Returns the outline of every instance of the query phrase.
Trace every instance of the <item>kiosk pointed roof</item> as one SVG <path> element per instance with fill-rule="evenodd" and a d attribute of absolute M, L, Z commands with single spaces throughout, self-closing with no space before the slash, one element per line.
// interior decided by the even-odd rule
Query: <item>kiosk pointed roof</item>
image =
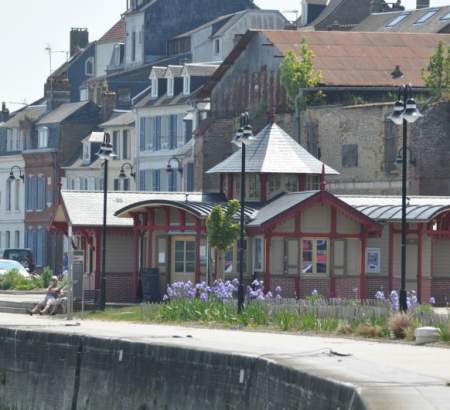
<path fill-rule="evenodd" d="M 256 137 L 255 141 L 246 147 L 246 173 L 272 173 L 295 174 L 312 174 L 321 175 L 323 166 L 327 175 L 337 175 L 338 172 L 325 164 L 311 154 L 299 144 L 281 128 L 275 123 L 271 123 L 266 126 Z M 210 174 L 217 173 L 241 173 L 241 148 L 226 159 L 211 169 L 206 172 Z"/>

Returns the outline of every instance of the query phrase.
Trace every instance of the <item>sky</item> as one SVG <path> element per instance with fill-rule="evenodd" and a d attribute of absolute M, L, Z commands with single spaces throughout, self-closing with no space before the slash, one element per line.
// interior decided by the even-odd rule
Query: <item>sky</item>
<path fill-rule="evenodd" d="M 21 107 L 20 103 L 26 102 L 30 103 L 42 96 L 44 83 L 49 73 L 49 55 L 45 48 L 49 46 L 56 52 L 52 54 L 52 69 L 56 68 L 65 61 L 66 52 L 69 47 L 69 33 L 71 27 L 88 27 L 90 34 L 90 40 L 96 40 L 103 34 L 120 18 L 120 14 L 125 10 L 126 0 L 44 0 L 23 2 L 2 0 L 0 6 L 0 26 L 2 30 L 2 40 L 0 44 L 0 101 L 6 101 L 9 108 L 13 110 Z M 255 0 L 256 4 L 262 8 L 279 9 L 284 12 L 299 9 L 300 0 Z M 431 6 L 436 6 L 450 4 L 450 0 L 431 0 Z M 414 8 L 416 0 L 403 0 L 403 4 L 408 8 Z M 285 13 L 290 20 L 295 18 L 295 13 Z"/>

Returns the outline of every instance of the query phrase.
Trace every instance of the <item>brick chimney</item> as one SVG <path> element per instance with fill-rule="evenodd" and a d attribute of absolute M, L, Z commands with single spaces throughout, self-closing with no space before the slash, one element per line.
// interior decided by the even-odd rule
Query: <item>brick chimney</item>
<path fill-rule="evenodd" d="M 9 111 L 6 107 L 6 103 L 4 102 L 2 102 L 2 105 L 0 115 L 0 123 L 3 123 L 8 121 L 9 117 Z"/>
<path fill-rule="evenodd" d="M 75 54 L 81 49 L 85 49 L 89 43 L 89 34 L 88 29 L 84 28 L 72 28 L 70 34 L 70 55 L 71 57 Z"/>
<path fill-rule="evenodd" d="M 107 91 L 106 90 L 103 94 L 103 99 L 101 107 L 101 114 L 100 112 L 102 122 L 105 122 L 110 119 L 111 116 L 116 106 L 116 100 L 117 96 L 115 92 Z"/>
<path fill-rule="evenodd" d="M 429 8 L 430 6 L 430 0 L 416 0 L 416 8 L 418 9 Z"/>

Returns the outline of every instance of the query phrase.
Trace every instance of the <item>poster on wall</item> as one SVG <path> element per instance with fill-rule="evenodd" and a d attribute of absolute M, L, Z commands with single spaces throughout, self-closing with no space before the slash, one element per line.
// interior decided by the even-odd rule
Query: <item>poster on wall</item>
<path fill-rule="evenodd" d="M 380 273 L 380 248 L 368 248 L 367 251 L 367 273 Z"/>

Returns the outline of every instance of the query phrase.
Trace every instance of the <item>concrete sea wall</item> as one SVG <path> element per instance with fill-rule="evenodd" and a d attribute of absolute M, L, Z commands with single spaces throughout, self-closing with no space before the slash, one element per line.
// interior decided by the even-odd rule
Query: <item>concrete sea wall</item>
<path fill-rule="evenodd" d="M 150 344 L 137 341 L 122 341 L 30 331 L 0 329 L 0 410 L 151 410 L 220 410 L 243 409 L 316 410 L 335 409 L 362 410 L 366 409 L 354 387 L 329 380 L 322 379 L 295 369 L 284 366 L 263 358 L 189 349 L 168 344 Z"/>

